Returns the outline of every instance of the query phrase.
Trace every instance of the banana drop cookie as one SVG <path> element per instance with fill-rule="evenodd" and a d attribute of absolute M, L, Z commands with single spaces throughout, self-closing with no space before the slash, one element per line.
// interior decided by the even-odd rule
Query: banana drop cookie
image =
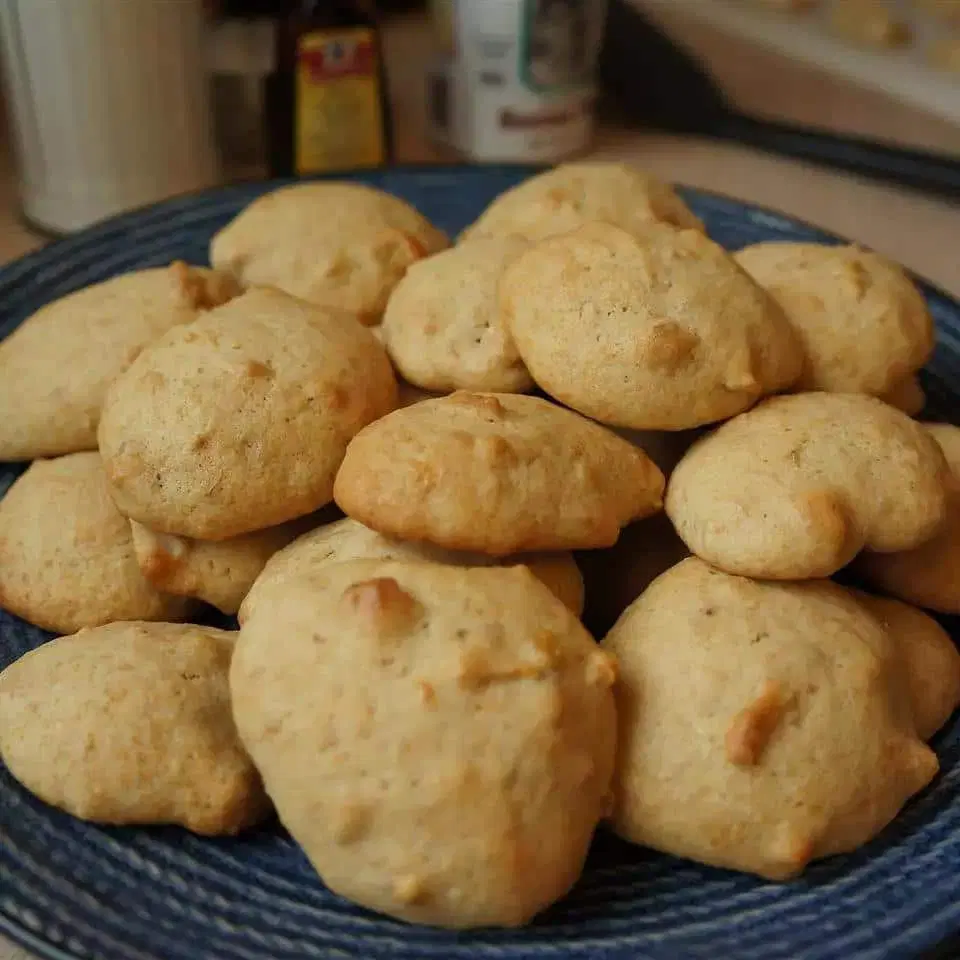
<path fill-rule="evenodd" d="M 205 541 L 155 532 L 135 521 L 130 521 L 137 562 L 144 577 L 157 588 L 169 594 L 198 598 L 229 615 L 236 614 L 244 598 L 270 558 L 278 551 L 316 524 L 316 516 L 310 515 L 273 527 L 221 541 Z"/>
<path fill-rule="evenodd" d="M 532 554 L 496 559 L 485 554 L 451 551 L 427 545 L 400 541 L 386 537 L 350 518 L 346 518 L 305 533 L 268 560 L 242 607 L 241 622 L 261 594 L 282 589 L 286 582 L 314 570 L 322 570 L 326 565 L 354 560 L 393 560 L 411 562 L 423 562 L 464 567 L 500 565 L 507 566 L 524 565 L 570 609 L 578 616 L 583 612 L 584 584 L 577 564 L 569 552 Z"/>
<path fill-rule="evenodd" d="M 745 248 L 734 255 L 738 263 L 776 299 L 801 337 L 807 363 L 796 389 L 848 393 L 865 393 L 881 397 L 892 392 L 894 405 L 916 407 L 917 396 L 909 378 L 927 362 L 934 348 L 934 325 L 923 297 L 902 268 L 875 253 L 857 247 L 807 243 L 767 242 Z"/>
<path fill-rule="evenodd" d="M 398 372 L 406 381 L 425 389 L 445 393 L 459 388 L 497 392 L 522 392 L 534 386 L 509 333 L 502 323 L 496 289 L 505 265 L 528 246 L 521 238 L 496 236 L 474 240 L 423 260 L 412 266 L 391 296 L 383 318 L 382 339 Z"/>
<path fill-rule="evenodd" d="M 378 324 L 391 292 L 413 263 L 448 246 L 447 238 L 406 202 L 386 192 L 362 184 L 329 181 L 298 184 L 277 189 L 258 198 L 212 238 L 209 255 L 213 266 L 235 275 L 245 286 L 273 286 L 318 305 L 345 311 L 367 324 Z"/>
<path fill-rule="evenodd" d="M 12 775 L 38 798 L 81 819 L 108 824 L 176 824 L 203 835 L 233 834 L 264 819 L 271 810 L 257 772 L 238 740 L 230 710 L 229 669 L 235 634 L 206 627 L 162 623 L 118 622 L 55 639 L 24 655 L 0 673 L 0 756 Z"/>
<path fill-rule="evenodd" d="M 353 561 L 313 569 L 259 600 L 242 626 L 230 674 L 233 709 L 240 737 L 255 761 L 280 818 L 331 890 L 364 906 L 406 921 L 452 928 L 519 926 L 568 892 L 580 874 L 597 823 L 607 810 L 615 750 L 614 666 L 574 616 L 527 568 L 462 568 L 425 563 Z"/>
<path fill-rule="evenodd" d="M 500 556 L 535 551 L 549 551 L 609 546 L 626 523 L 661 509 L 664 476 L 643 451 L 595 423 L 541 399 L 524 395 L 458 392 L 448 397 L 424 401 L 397 411 L 360 432 L 350 445 L 335 482 L 335 500 L 347 515 L 389 537 Z"/>
<path fill-rule="evenodd" d="M 947 515 L 945 524 L 935 535 L 913 548 L 898 552 L 880 553 L 866 550 L 856 561 L 857 572 L 872 586 L 906 601 L 941 613 L 960 614 L 960 427 L 950 424 L 924 424 L 926 430 L 942 450 L 949 466 Z"/>
<path fill-rule="evenodd" d="M 485 236 L 516 235 L 532 241 L 571 231 L 591 222 L 609 223 L 629 231 L 643 229 L 652 222 L 703 231 L 703 225 L 677 194 L 673 186 L 627 163 L 596 161 L 580 161 L 561 165 L 531 178 L 499 195 L 476 221 L 459 238 L 461 243 Z"/>
<path fill-rule="evenodd" d="M 851 561 L 863 547 L 885 554 L 917 547 L 936 534 L 947 516 L 949 472 L 942 452 L 927 430 L 901 412 L 875 398 L 860 394 L 807 393 L 769 399 L 694 443 L 670 476 L 665 509 L 691 552 L 725 571 L 753 577 L 789 580 L 830 576 Z"/>
<path fill-rule="evenodd" d="M 870 595 L 854 590 L 855 597 L 885 628 L 897 644 L 916 731 L 921 739 L 928 740 L 943 726 L 960 703 L 960 653 L 950 636 L 934 618 L 916 608 L 895 599 Z"/>
<path fill-rule="evenodd" d="M 612 825 L 625 839 L 676 855 L 777 880 L 794 877 L 812 860 L 856 849 L 875 836 L 938 771 L 937 756 L 917 737 L 901 678 L 896 644 L 881 624 L 844 589 L 830 582 L 762 583 L 720 572 L 691 557 L 662 574 L 625 612 L 601 645 L 617 659 L 618 752 Z"/>
<path fill-rule="evenodd" d="M 508 265 L 499 285 L 502 315 L 525 364 L 538 385 L 562 403 L 606 424 L 642 430 L 683 430 L 727 418 L 748 408 L 763 395 L 790 388 L 801 372 L 802 356 L 798 339 L 779 307 L 719 246 L 698 231 L 652 224 L 633 235 L 608 224 L 592 223 L 535 245 Z"/>
<path fill-rule="evenodd" d="M 107 388 L 147 344 L 175 326 L 189 323 L 205 311 L 227 301 L 240 291 L 235 279 L 227 275 L 175 261 L 170 267 L 129 272 L 70 294 L 41 308 L 0 343 L 0 461 L 26 460 L 97 449 L 97 424 Z"/>
<path fill-rule="evenodd" d="M 142 575 L 137 561 L 129 522 L 118 512 L 110 495 L 100 456 L 95 452 L 81 452 L 50 460 L 37 460 L 19 477 L 0 502 L 0 607 L 42 628 L 57 633 L 68 633 L 118 620 L 175 620 L 185 618 L 195 603 L 160 591 Z"/>
<path fill-rule="evenodd" d="M 397 386 L 387 355 L 373 334 L 349 317 L 328 312 L 277 290 L 265 288 L 250 290 L 187 327 L 176 328 L 150 346 L 112 386 L 105 403 L 99 431 L 100 446 L 112 494 L 121 512 L 154 531 L 205 540 L 220 540 L 276 525 L 314 511 L 331 500 L 333 481 L 348 442 L 359 429 L 397 406 Z"/>

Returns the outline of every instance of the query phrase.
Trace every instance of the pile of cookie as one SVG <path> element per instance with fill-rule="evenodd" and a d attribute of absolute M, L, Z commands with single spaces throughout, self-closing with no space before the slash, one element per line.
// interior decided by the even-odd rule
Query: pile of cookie
<path fill-rule="evenodd" d="M 28 791 L 77 817 L 109 824 L 178 824 L 202 834 L 235 834 L 276 813 L 333 891 L 394 918 L 455 928 L 521 925 L 572 888 L 599 823 L 657 850 L 778 880 L 798 875 L 811 860 L 855 849 L 877 834 L 938 771 L 927 743 L 960 702 L 960 655 L 938 622 L 918 608 L 960 613 L 960 428 L 912 420 L 925 403 L 916 375 L 933 350 L 934 330 L 922 296 L 900 269 L 864 249 L 771 242 L 727 254 L 669 186 L 625 164 L 573 163 L 532 178 L 498 198 L 454 244 L 403 201 L 363 185 L 327 182 L 289 186 L 259 198 L 211 240 L 211 269 L 180 264 L 123 275 L 48 305 L 0 344 L 0 459 L 34 461 L 0 502 L 0 605 L 58 635 L 0 674 L 0 755 Z M 880 597 L 830 580 L 851 564 Z M 204 626 L 211 606 L 240 620 L 237 632 Z"/>

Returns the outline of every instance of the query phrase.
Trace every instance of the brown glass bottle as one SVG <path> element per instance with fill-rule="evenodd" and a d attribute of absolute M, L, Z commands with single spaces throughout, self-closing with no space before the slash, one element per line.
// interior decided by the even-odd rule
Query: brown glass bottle
<path fill-rule="evenodd" d="M 268 82 L 269 165 L 273 176 L 305 175 L 381 166 L 389 162 L 392 152 L 392 135 L 385 74 L 377 18 L 370 5 L 356 0 L 304 0 L 284 3 L 285 13 L 278 26 L 277 70 Z"/>

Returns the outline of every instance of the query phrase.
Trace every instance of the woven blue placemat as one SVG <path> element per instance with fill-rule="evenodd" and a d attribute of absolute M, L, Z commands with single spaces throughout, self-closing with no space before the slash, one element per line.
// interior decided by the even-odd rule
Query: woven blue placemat
<path fill-rule="evenodd" d="M 956 717 L 934 742 L 943 767 L 940 776 L 877 840 L 854 854 L 815 865 L 799 880 L 781 886 L 672 859 L 624 844 L 603 831 L 598 837 L 583 877 L 571 895 L 523 931 L 454 934 L 400 924 L 351 906 L 325 890 L 296 846 L 275 826 L 231 840 L 205 840 L 174 829 L 104 829 L 81 823 L 31 798 L 0 765 L 0 929 L 45 957 L 147 960 L 305 960 L 312 958 L 479 960 L 620 960 L 704 958 L 731 960 L 875 960 L 911 957 L 960 927 L 960 721 Z M 271 184 L 244 185 L 177 199 L 117 218 L 0 269 L 0 338 L 45 302 L 127 269 L 165 264 L 175 257 L 204 264 L 210 235 Z M 495 196 L 530 173 L 523 168 L 451 168 L 386 171 L 355 177 L 406 198 L 442 228 L 456 234 Z M 727 198 L 686 190 L 683 194 L 715 239 L 731 249 L 767 239 L 831 241 L 816 229 Z M 923 379 L 931 399 L 926 416 L 954 420 L 960 413 L 960 304 L 924 285 L 939 332 L 939 347 Z M 0 611 L 0 669 L 49 636 Z M 0 465 L 0 496 L 20 470 Z"/>

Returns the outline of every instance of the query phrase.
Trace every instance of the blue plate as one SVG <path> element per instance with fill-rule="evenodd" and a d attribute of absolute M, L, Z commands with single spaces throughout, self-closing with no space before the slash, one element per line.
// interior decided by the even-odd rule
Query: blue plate
<path fill-rule="evenodd" d="M 960 724 L 956 717 L 934 743 L 943 768 L 939 777 L 877 840 L 852 855 L 816 864 L 794 883 L 776 885 L 662 856 L 624 844 L 601 831 L 582 879 L 570 896 L 523 931 L 453 934 L 400 924 L 356 908 L 326 891 L 298 849 L 280 828 L 270 827 L 235 840 L 205 840 L 175 829 L 102 829 L 75 820 L 30 797 L 0 766 L 0 929 L 43 957 L 148 960 L 303 960 L 307 958 L 538 960 L 680 958 L 855 960 L 913 957 L 960 927 Z M 51 299 L 123 271 L 168 263 L 173 258 L 206 263 L 208 239 L 253 198 L 277 185 L 257 183 L 177 199 L 117 218 L 47 248 L 0 271 L 0 337 Z M 523 167 L 388 171 L 356 177 L 405 198 L 441 227 L 455 234 L 497 195 L 529 174 Z M 833 241 L 808 225 L 729 199 L 686 189 L 683 195 L 717 240 L 732 250 L 762 240 Z M 939 331 L 939 346 L 924 378 L 931 400 L 927 416 L 949 419 L 960 407 L 960 304 L 923 285 Z M 0 668 L 48 639 L 48 635 L 0 611 Z M 0 496 L 21 471 L 0 465 Z"/>

